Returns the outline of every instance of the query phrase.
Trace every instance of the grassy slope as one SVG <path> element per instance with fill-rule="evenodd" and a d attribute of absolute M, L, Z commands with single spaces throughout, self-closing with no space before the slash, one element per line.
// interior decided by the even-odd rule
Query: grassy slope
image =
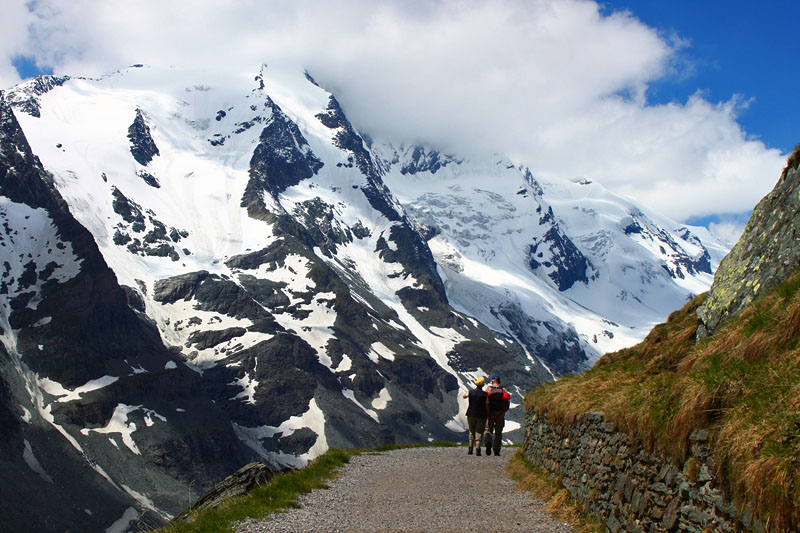
<path fill-rule="evenodd" d="M 758 515 L 779 531 L 800 529 L 800 294 L 800 273 L 792 279 L 760 298 L 738 318 L 731 321 L 713 336 L 695 345 L 695 332 L 699 322 L 694 312 L 706 297 L 702 294 L 671 315 L 666 323 L 658 326 L 637 346 L 604 356 L 590 372 L 565 378 L 532 391 L 526 398 L 526 407 L 560 422 L 569 422 L 575 414 L 600 410 L 616 421 L 621 428 L 646 446 L 660 450 L 680 465 L 687 458 L 687 437 L 695 428 L 711 429 L 715 449 L 714 460 L 720 479 L 736 502 L 751 504 Z"/>

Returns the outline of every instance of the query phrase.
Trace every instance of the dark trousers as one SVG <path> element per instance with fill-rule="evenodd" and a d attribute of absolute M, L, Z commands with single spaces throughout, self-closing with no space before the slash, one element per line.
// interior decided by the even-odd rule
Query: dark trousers
<path fill-rule="evenodd" d="M 500 451 L 502 443 L 502 430 L 504 426 L 504 416 L 497 417 L 490 415 L 487 421 L 487 431 L 486 433 L 488 437 L 486 440 L 488 449 L 489 445 L 491 441 L 491 446 L 494 453 L 496 454 Z"/>

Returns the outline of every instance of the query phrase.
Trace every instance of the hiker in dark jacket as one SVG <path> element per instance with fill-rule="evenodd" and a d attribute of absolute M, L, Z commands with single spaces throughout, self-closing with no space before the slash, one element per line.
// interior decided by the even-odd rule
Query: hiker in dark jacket
<path fill-rule="evenodd" d="M 487 410 L 487 427 L 485 441 L 486 451 L 486 455 L 491 455 L 493 451 L 496 456 L 500 456 L 500 450 L 502 442 L 502 430 L 504 426 L 504 420 L 505 414 L 510 405 L 510 394 L 505 388 L 501 387 L 499 376 L 493 376 L 490 384 L 486 391 L 487 398 L 486 402 Z"/>
<path fill-rule="evenodd" d="M 468 454 L 472 456 L 477 434 L 477 448 L 476 455 L 481 456 L 481 444 L 480 439 L 484 431 L 487 417 L 486 404 L 487 398 L 487 394 L 483 389 L 485 382 L 484 377 L 479 377 L 476 381 L 476 387 L 463 395 L 464 398 L 469 398 L 468 408 L 466 414 L 468 423 L 469 435 L 469 443 Z"/>

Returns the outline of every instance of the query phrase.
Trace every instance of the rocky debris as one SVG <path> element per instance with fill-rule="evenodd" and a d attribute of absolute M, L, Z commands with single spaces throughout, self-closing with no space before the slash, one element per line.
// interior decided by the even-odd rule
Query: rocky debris
<path fill-rule="evenodd" d="M 694 275 L 698 273 L 712 273 L 709 253 L 700 240 L 685 227 L 678 230 L 681 239 L 702 249 L 702 254 L 696 257 L 689 256 L 666 230 L 654 224 L 639 210 L 632 210 L 629 216 L 621 221 L 622 231 L 628 236 L 636 234 L 641 238 L 650 241 L 659 246 L 660 252 L 668 258 L 661 266 L 672 279 L 685 279 L 686 275 Z"/>
<path fill-rule="evenodd" d="M 205 493 L 191 506 L 189 510 L 177 517 L 176 520 L 190 520 L 190 512 L 217 507 L 229 499 L 243 495 L 255 488 L 266 484 L 276 475 L 276 471 L 261 462 L 254 462 L 246 465 L 214 486 Z"/>
<path fill-rule="evenodd" d="M 248 294 L 246 290 L 231 280 L 225 279 L 216 274 L 210 274 L 197 285 L 194 292 L 194 297 L 197 302 L 196 309 L 215 312 L 239 319 L 248 318 L 254 322 L 271 321 L 273 317 Z"/>
<path fill-rule="evenodd" d="M 121 216 L 124 221 L 132 225 L 131 229 L 136 232 L 143 232 L 145 229 L 145 219 L 141 207 L 136 203 L 128 199 L 117 187 L 112 186 L 112 195 L 113 199 L 112 206 L 114 211 Z"/>
<path fill-rule="evenodd" d="M 787 166 L 773 190 L 758 203 L 741 237 L 729 254 L 722 260 L 715 274 L 714 282 L 705 301 L 697 312 L 702 324 L 698 329 L 698 339 L 714 333 L 725 321 L 739 314 L 754 300 L 766 291 L 786 281 L 800 266 L 800 249 L 797 245 L 797 235 L 800 230 L 800 170 L 796 162 Z"/>
<path fill-rule="evenodd" d="M 243 336 L 247 330 L 241 327 L 233 327 L 220 330 L 212 330 L 204 331 L 200 330 L 192 332 L 187 339 L 186 346 L 194 345 L 195 349 L 202 350 L 213 347 L 226 342 L 235 338 Z"/>
<path fill-rule="evenodd" d="M 707 430 L 697 429 L 690 436 L 690 455 L 680 469 L 668 459 L 634 441 L 627 434 L 617 431 L 616 425 L 601 413 L 588 413 L 575 418 L 574 422 L 562 425 L 551 422 L 546 416 L 531 410 L 526 414 L 524 452 L 534 464 L 540 465 L 561 479 L 561 483 L 577 501 L 583 502 L 613 533 L 624 531 L 716 531 L 733 533 L 744 528 L 764 532 L 764 524 L 752 516 L 752 510 L 737 508 L 726 493 L 717 477 Z"/>
<path fill-rule="evenodd" d="M 146 123 L 141 109 L 137 108 L 135 118 L 128 130 L 128 137 L 131 142 L 131 146 L 130 151 L 136 161 L 145 167 L 156 155 L 159 155 L 159 151 L 151 135 L 149 126 Z"/>
<path fill-rule="evenodd" d="M 353 234 L 351 229 L 340 223 L 334 211 L 334 207 L 318 198 L 314 198 L 303 202 L 297 205 L 294 214 L 297 220 L 301 221 L 309 233 L 311 238 L 317 246 L 331 254 L 336 254 L 337 245 L 353 242 Z"/>
<path fill-rule="evenodd" d="M 405 289 L 399 293 L 405 306 L 411 310 L 417 306 L 413 300 L 431 299 L 447 306 L 447 297 L 432 254 L 425 240 L 406 216 L 402 207 L 395 199 L 382 180 L 383 171 L 365 146 L 364 140 L 356 131 L 348 120 L 335 97 L 331 95 L 325 112 L 316 115 L 322 124 L 335 131 L 333 144 L 349 154 L 348 160 L 354 160 L 356 166 L 365 177 L 367 182 L 361 189 L 371 206 L 389 220 L 396 223 L 390 229 L 388 239 L 396 244 L 395 249 L 390 248 L 383 238 L 379 239 L 377 250 L 384 261 L 400 263 L 408 274 L 414 275 L 421 289 Z M 432 294 L 421 295 L 416 292 L 428 292 Z"/>
<path fill-rule="evenodd" d="M 356 166 L 364 175 L 368 183 L 360 188 L 374 209 L 381 213 L 390 221 L 399 221 L 403 218 L 400 213 L 399 206 L 381 179 L 381 171 L 364 145 L 364 141 L 349 122 L 335 97 L 331 95 L 325 112 L 316 115 L 322 124 L 336 132 L 334 136 L 334 145 L 350 154 L 347 160 L 354 160 Z"/>

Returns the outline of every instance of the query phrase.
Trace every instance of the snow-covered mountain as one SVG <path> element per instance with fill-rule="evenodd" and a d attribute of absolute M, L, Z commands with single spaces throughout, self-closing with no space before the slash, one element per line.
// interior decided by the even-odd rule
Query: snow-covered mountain
<path fill-rule="evenodd" d="M 708 289 L 713 272 L 728 250 L 703 228 L 684 226 L 612 193 L 587 179 L 550 183 L 537 180 L 526 166 L 516 165 L 504 157 L 479 162 L 463 161 L 417 148 L 381 153 L 390 166 L 384 181 L 427 237 L 452 305 L 496 330 L 507 332 L 558 375 L 587 369 L 602 354 L 635 344 L 671 310 L 677 309 L 693 296 Z"/>
<path fill-rule="evenodd" d="M 28 474 L 31 496 L 69 485 L 54 510 L 73 509 L 53 530 L 65 524 L 101 529 L 117 518 L 121 525 L 147 511 L 151 516 L 175 514 L 213 481 L 255 457 L 277 466 L 301 464 L 332 446 L 373 446 L 381 443 L 461 438 L 465 429 L 463 390 L 479 375 L 500 374 L 515 396 L 505 431 L 519 441 L 522 395 L 531 388 L 564 373 L 584 370 L 603 352 L 632 344 L 691 295 L 707 289 L 725 249 L 700 229 L 682 226 L 587 181 L 546 183 L 507 158 L 456 158 L 422 147 L 395 147 L 371 142 L 350 123 L 335 98 L 306 73 L 263 68 L 255 74 L 136 67 L 98 79 L 39 77 L 0 95 L 0 193 L 2 281 L 2 406 L 4 473 Z"/>

